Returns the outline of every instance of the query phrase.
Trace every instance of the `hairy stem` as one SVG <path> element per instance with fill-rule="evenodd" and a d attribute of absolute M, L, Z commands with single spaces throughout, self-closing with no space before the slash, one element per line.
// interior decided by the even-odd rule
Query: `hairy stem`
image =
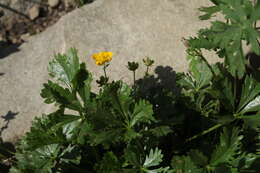
<path fill-rule="evenodd" d="M 185 142 L 189 142 L 199 137 L 204 136 L 204 135 L 209 133 L 215 130 L 223 125 L 224 124 L 216 124 L 216 125 L 206 130 L 205 130 L 202 132 L 192 137 L 187 139 Z"/>
<path fill-rule="evenodd" d="M 134 87 L 136 83 L 136 75 L 134 70 L 133 73 L 133 77 Z"/>
<path fill-rule="evenodd" d="M 105 78 L 107 78 L 106 71 L 106 65 L 104 65 L 103 68 Z"/>

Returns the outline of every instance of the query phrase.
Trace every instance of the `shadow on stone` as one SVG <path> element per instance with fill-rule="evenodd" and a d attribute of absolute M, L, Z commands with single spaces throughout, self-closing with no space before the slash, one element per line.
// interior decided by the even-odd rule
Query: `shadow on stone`
<path fill-rule="evenodd" d="M 256 80 L 260 82 L 260 55 L 258 55 L 252 52 L 249 52 L 246 56 L 247 60 L 248 58 L 249 68 L 249 73 L 251 73 L 254 77 Z"/>
<path fill-rule="evenodd" d="M 177 88 L 176 87 L 176 72 L 169 66 L 159 66 L 154 69 L 155 75 L 150 75 L 146 76 L 143 78 L 136 81 L 136 84 L 142 94 L 146 95 L 153 90 L 162 90 L 162 89 L 174 92 Z"/>
<path fill-rule="evenodd" d="M 8 111 L 6 115 L 1 116 L 1 118 L 3 118 L 5 123 L 6 124 L 2 126 L 0 130 L 0 136 L 1 136 L 4 130 L 7 129 L 9 124 L 12 119 L 15 119 L 15 117 L 18 113 L 19 112 L 15 113 L 11 111 Z"/>
<path fill-rule="evenodd" d="M 13 154 L 15 151 L 15 145 L 10 142 L 5 142 L 3 141 L 1 136 L 3 131 L 8 128 L 8 126 L 11 120 L 14 119 L 15 119 L 15 117 L 18 113 L 19 112 L 15 113 L 11 111 L 7 111 L 9 112 L 5 115 L 1 116 L 2 119 L 3 117 L 5 124 L 5 125 L 1 127 L 0 132 L 0 162 L 0 172 L 8 172 L 13 162 Z"/>
<path fill-rule="evenodd" d="M 21 44 L 9 44 L 4 42 L 0 42 L 0 51 L 1 49 L 0 54 L 0 59 L 2 59 L 10 55 L 11 54 L 16 52 L 20 50 L 19 47 Z"/>
<path fill-rule="evenodd" d="M 6 73 L 1 73 L 0 71 L 0 76 L 2 76 Z"/>

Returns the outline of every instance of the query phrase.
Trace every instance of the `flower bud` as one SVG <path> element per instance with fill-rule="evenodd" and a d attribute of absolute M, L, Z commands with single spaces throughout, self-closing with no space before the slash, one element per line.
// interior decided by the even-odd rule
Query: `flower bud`
<path fill-rule="evenodd" d="M 135 71 L 137 68 L 138 70 L 139 64 L 136 62 L 128 62 L 128 64 L 127 68 L 131 71 Z"/>
<path fill-rule="evenodd" d="M 150 65 L 151 67 L 154 62 L 154 60 L 153 60 L 148 57 L 145 58 L 147 59 L 143 59 L 144 64 L 148 67 L 149 67 Z"/>

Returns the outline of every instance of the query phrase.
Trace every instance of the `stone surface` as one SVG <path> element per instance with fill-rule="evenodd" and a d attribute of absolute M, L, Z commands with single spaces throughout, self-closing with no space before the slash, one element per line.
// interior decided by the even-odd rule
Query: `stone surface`
<path fill-rule="evenodd" d="M 208 22 L 198 20 L 199 13 L 197 8 L 210 5 L 209 0 L 199 0 L 201 1 L 187 0 L 184 1 L 178 0 L 97 0 L 90 4 L 82 7 L 66 15 L 56 24 L 38 35 L 29 38 L 29 41 L 21 46 L 18 51 L 5 58 L 0 59 L 0 96 L 0 114 L 2 117 L 0 124 L 2 128 L 2 138 L 7 141 L 12 141 L 16 136 L 20 136 L 30 128 L 32 118 L 53 110 L 53 106 L 44 104 L 40 96 L 40 92 L 43 83 L 47 81 L 48 77 L 47 68 L 48 63 L 55 53 L 64 52 L 71 47 L 77 47 L 81 60 L 86 62 L 88 69 L 93 73 L 94 79 L 102 74 L 102 69 L 94 64 L 93 58 L 90 58 L 91 54 L 101 51 L 112 51 L 114 55 L 111 65 L 108 69 L 108 73 L 111 79 L 121 79 L 128 83 L 132 81 L 131 74 L 126 67 L 128 61 L 137 61 L 141 63 L 144 56 L 149 56 L 155 60 L 155 65 L 170 66 L 176 71 L 180 71 L 187 70 L 187 63 L 185 59 L 185 47 L 181 41 L 182 37 L 194 36 L 200 28 L 209 24 Z M 144 68 L 141 64 L 141 68 L 138 72 L 138 77 L 143 76 Z M 215 61 L 211 55 L 209 61 Z"/>
<path fill-rule="evenodd" d="M 59 4 L 59 0 L 48 0 L 48 5 L 53 8 L 57 6 Z"/>

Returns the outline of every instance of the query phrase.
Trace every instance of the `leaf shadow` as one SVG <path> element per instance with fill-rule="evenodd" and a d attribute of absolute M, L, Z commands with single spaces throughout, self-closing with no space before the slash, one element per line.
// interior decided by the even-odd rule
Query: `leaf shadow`
<path fill-rule="evenodd" d="M 1 118 L 4 119 L 5 124 L 0 128 L 0 136 L 2 136 L 3 131 L 7 129 L 9 124 L 11 120 L 15 119 L 16 115 L 20 114 L 18 113 L 20 112 L 15 112 L 17 113 L 10 111 L 8 111 L 6 115 L 2 115 Z"/>
<path fill-rule="evenodd" d="M 1 49 L 0 54 L 0 59 L 2 59 L 8 56 L 13 53 L 20 51 L 19 47 L 20 47 L 21 44 L 9 44 L 6 42 L 0 42 L 0 51 Z"/>
<path fill-rule="evenodd" d="M 144 94 L 149 94 L 146 92 L 148 92 L 154 89 L 165 89 L 171 91 L 176 91 L 177 87 L 176 86 L 176 72 L 169 66 L 157 66 L 154 71 L 155 73 L 155 75 L 149 75 L 137 80 L 136 83 L 137 87 L 139 87 L 140 91 Z"/>
<path fill-rule="evenodd" d="M 257 54 L 253 52 L 249 52 L 246 56 L 246 58 L 248 61 L 248 65 L 249 65 L 248 69 L 249 73 L 251 73 L 255 79 L 259 82 L 260 82 L 260 55 L 257 55 Z"/>

